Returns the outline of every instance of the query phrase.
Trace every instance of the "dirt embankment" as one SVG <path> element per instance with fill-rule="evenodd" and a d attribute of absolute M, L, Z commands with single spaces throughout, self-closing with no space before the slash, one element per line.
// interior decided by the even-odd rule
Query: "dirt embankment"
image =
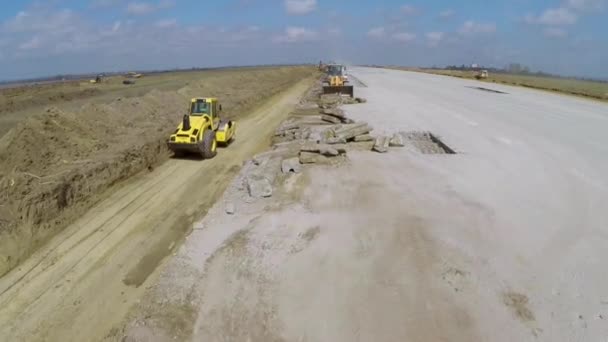
<path fill-rule="evenodd" d="M 104 192 L 112 186 L 144 170 L 152 168 L 170 157 L 163 142 L 187 109 L 187 99 L 196 96 L 215 96 L 221 98 L 226 116 L 235 119 L 273 94 L 314 72 L 313 68 L 301 67 L 245 70 L 238 73 L 215 74 L 211 77 L 192 82 L 177 91 L 152 91 L 143 97 L 119 98 L 104 104 L 88 104 L 76 111 L 70 112 L 52 107 L 20 123 L 0 139 L 0 276 L 6 273 L 103 196 Z"/>

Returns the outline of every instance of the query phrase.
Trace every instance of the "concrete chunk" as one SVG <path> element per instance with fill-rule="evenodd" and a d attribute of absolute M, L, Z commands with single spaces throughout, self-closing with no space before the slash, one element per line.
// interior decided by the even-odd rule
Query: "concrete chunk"
<path fill-rule="evenodd" d="M 336 135 L 344 133 L 348 131 L 366 127 L 368 126 L 368 124 L 364 122 L 358 122 L 360 123 L 349 124 L 345 124 L 335 128 L 334 131 Z"/>
<path fill-rule="evenodd" d="M 263 164 L 268 160 L 271 158 L 278 157 L 283 157 L 287 156 L 290 152 L 290 149 L 286 148 L 277 148 L 277 149 L 259 154 L 254 156 L 252 160 L 255 165 L 259 165 Z"/>
<path fill-rule="evenodd" d="M 344 140 L 348 141 L 355 138 L 357 136 L 368 134 L 372 131 L 372 130 L 373 129 L 365 124 L 363 126 L 359 126 L 355 128 L 347 130 L 343 130 L 338 133 L 336 131 L 335 136 L 338 138 L 344 139 Z"/>
<path fill-rule="evenodd" d="M 325 108 L 327 109 L 322 109 L 322 114 L 329 115 L 337 117 L 345 118 L 345 114 L 343 110 L 339 108 Z"/>
<path fill-rule="evenodd" d="M 307 144 L 301 147 L 301 152 L 308 152 L 317 153 L 328 156 L 336 156 L 340 154 L 346 153 L 347 149 L 345 144 L 337 144 L 333 145 L 327 144 Z"/>
<path fill-rule="evenodd" d="M 335 124 L 340 124 L 342 121 L 339 119 L 333 116 L 328 115 L 324 115 L 320 118 L 324 121 Z"/>
<path fill-rule="evenodd" d="M 295 157 L 295 158 L 286 159 L 282 161 L 282 166 L 281 168 L 283 173 L 286 174 L 291 172 L 296 173 L 300 173 L 301 171 L 302 166 L 301 166 L 299 158 Z"/>
<path fill-rule="evenodd" d="M 360 142 L 373 141 L 374 139 L 371 135 L 367 134 L 363 134 L 363 135 L 356 136 L 354 139 L 355 142 Z"/>
<path fill-rule="evenodd" d="M 269 180 L 260 175 L 254 174 L 247 177 L 247 188 L 250 196 L 254 198 L 263 198 L 272 196 L 273 190 Z"/>
<path fill-rule="evenodd" d="M 376 140 L 373 150 L 380 153 L 384 153 L 388 152 L 389 142 L 390 144 L 390 140 L 389 138 L 385 136 L 381 136 L 381 137 L 376 138 Z"/>
<path fill-rule="evenodd" d="M 395 133 L 391 138 L 389 144 L 389 146 L 394 147 L 404 147 L 405 145 L 404 139 L 402 135 L 398 133 Z"/>
<path fill-rule="evenodd" d="M 233 215 L 235 213 L 236 209 L 235 204 L 232 202 L 228 202 L 227 204 L 226 202 L 225 212 L 229 215 Z"/>
<path fill-rule="evenodd" d="M 331 158 L 322 155 L 317 153 L 307 152 L 301 152 L 300 155 L 299 160 L 301 164 L 331 164 Z"/>
<path fill-rule="evenodd" d="M 346 139 L 333 137 L 332 138 L 328 138 L 323 141 L 327 144 L 344 144 L 348 141 L 344 140 Z"/>

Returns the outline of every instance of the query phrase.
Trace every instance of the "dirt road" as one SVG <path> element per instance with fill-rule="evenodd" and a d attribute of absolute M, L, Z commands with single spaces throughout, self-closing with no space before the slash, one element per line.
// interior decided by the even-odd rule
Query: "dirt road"
<path fill-rule="evenodd" d="M 97 205 L 17 268 L 0 280 L 0 336 L 7 341 L 83 341 L 98 340 L 108 333 L 113 326 L 119 323 L 131 306 L 136 303 L 148 284 L 154 281 L 158 267 L 190 230 L 193 219 L 204 213 L 222 193 L 245 159 L 268 145 L 270 135 L 276 126 L 311 83 L 312 79 L 299 82 L 285 93 L 275 97 L 240 123 L 236 142 L 227 149 L 220 151 L 217 157 L 209 161 L 173 159 L 153 171 L 134 180 Z"/>

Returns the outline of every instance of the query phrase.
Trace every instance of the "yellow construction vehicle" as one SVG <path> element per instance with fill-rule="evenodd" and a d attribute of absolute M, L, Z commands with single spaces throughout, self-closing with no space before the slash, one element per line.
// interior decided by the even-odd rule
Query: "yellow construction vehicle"
<path fill-rule="evenodd" d="M 93 79 L 89 80 L 89 83 L 94 84 L 102 83 L 104 78 L 104 76 L 100 74 L 101 75 L 97 75 L 95 79 Z"/>
<path fill-rule="evenodd" d="M 169 149 L 177 155 L 181 155 L 185 153 L 196 153 L 201 155 L 205 159 L 213 158 L 216 155 L 218 143 L 226 146 L 233 141 L 236 130 L 236 123 L 229 120 L 221 120 L 219 115 L 222 110 L 222 107 L 217 98 L 193 98 L 191 101 L 189 114 L 184 115 L 182 121 L 175 132 L 171 135 L 167 144 Z"/>
<path fill-rule="evenodd" d="M 475 77 L 475 78 L 479 80 L 486 79 L 490 76 L 489 75 L 488 70 L 480 70 L 476 72 Z"/>
<path fill-rule="evenodd" d="M 143 77 L 143 74 L 134 72 L 128 72 L 126 75 L 126 77 L 131 78 L 139 78 Z"/>
<path fill-rule="evenodd" d="M 348 77 L 346 73 L 346 67 L 342 65 L 332 64 L 327 66 L 327 76 L 323 83 L 327 84 L 323 86 L 323 94 L 345 94 L 354 97 L 354 86 L 345 84 L 348 83 Z"/>

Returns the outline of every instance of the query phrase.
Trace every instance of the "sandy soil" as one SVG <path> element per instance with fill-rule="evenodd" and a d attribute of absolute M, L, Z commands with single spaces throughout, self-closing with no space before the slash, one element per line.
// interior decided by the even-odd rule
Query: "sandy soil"
<path fill-rule="evenodd" d="M 18 267 L 0 280 L 0 336 L 13 341 L 82 341 L 97 340 L 109 333 L 120 321 L 149 285 L 154 282 L 156 269 L 191 229 L 192 220 L 205 212 L 223 192 L 232 177 L 238 173 L 243 161 L 259 150 L 268 146 L 273 130 L 313 80 L 309 79 L 297 83 L 286 93 L 278 95 L 241 121 L 236 142 L 210 161 L 174 159 L 120 187 L 54 238 Z"/>
<path fill-rule="evenodd" d="M 0 139 L 0 275 L 7 272 L 102 198 L 107 189 L 142 171 L 151 170 L 169 157 L 165 142 L 187 109 L 188 100 L 195 96 L 216 96 L 222 100 L 224 118 L 239 119 L 269 97 L 312 73 L 312 68 L 291 68 L 264 68 L 194 73 L 198 78 L 190 74 L 166 75 L 158 80 L 154 77 L 141 79 L 141 90 L 149 90 L 144 96 L 136 96 L 137 88 L 128 88 L 121 93 L 110 83 L 103 83 L 98 90 L 100 95 L 79 106 L 64 99 L 54 101 L 54 105 L 24 119 Z M 36 90 L 59 93 L 66 84 L 32 89 L 19 94 L 20 98 L 31 96 L 36 97 Z M 153 87 L 156 81 L 160 82 L 159 88 Z M 112 100 L 104 101 L 110 95 Z"/>

